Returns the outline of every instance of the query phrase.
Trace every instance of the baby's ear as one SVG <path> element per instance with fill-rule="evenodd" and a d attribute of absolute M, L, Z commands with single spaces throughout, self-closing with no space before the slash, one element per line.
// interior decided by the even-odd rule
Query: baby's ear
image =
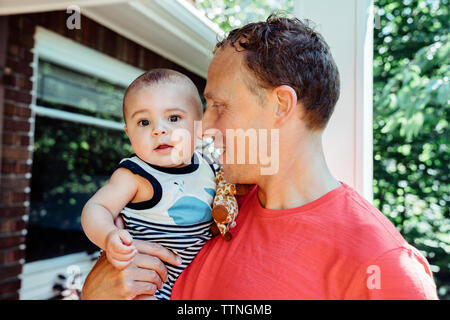
<path fill-rule="evenodd" d="M 236 195 L 244 195 L 248 194 L 250 189 L 252 185 L 250 184 L 236 184 Z"/>
<path fill-rule="evenodd" d="M 128 130 L 126 125 L 125 124 L 124 129 L 125 132 L 128 136 Z"/>

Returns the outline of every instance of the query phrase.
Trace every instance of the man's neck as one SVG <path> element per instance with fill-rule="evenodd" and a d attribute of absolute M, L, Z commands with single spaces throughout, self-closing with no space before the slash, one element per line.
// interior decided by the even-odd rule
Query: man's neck
<path fill-rule="evenodd" d="M 301 206 L 311 202 L 321 197 L 332 190 L 338 188 L 341 184 L 332 176 L 326 163 L 321 143 L 320 137 L 318 137 L 319 141 L 311 141 L 300 148 L 293 148 L 289 146 L 283 150 L 280 149 L 279 171 L 273 175 L 261 176 L 258 182 L 258 197 L 262 206 L 266 208 L 275 210 L 293 208 Z"/>

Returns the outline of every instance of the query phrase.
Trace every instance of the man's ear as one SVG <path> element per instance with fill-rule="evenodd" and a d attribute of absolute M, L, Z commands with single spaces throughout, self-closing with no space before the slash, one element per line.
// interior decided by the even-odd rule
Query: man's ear
<path fill-rule="evenodd" d="M 283 125 L 293 114 L 297 104 L 297 95 L 294 89 L 287 85 L 283 85 L 277 87 L 273 89 L 272 93 L 275 100 L 276 105 L 274 111 L 275 123 L 277 127 Z"/>

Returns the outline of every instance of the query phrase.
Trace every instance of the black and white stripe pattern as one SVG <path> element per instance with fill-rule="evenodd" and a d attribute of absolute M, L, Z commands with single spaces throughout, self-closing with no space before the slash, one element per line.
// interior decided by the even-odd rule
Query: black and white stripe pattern
<path fill-rule="evenodd" d="M 166 300 L 170 299 L 172 289 L 175 282 L 183 270 L 187 267 L 204 245 L 211 237 L 210 228 L 212 221 L 204 222 L 191 225 L 171 225 L 152 222 L 145 220 L 145 217 L 139 217 L 135 214 L 127 212 L 122 212 L 121 215 L 125 223 L 125 227 L 134 239 L 155 242 L 171 250 L 182 258 L 182 266 L 175 266 L 165 263 L 168 270 L 168 281 L 164 283 L 163 288 L 159 290 L 155 293 L 155 297 L 160 300 Z"/>

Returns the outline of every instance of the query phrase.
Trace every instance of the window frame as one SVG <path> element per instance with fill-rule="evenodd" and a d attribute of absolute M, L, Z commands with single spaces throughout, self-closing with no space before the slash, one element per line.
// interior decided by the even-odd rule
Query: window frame
<path fill-rule="evenodd" d="M 34 58 L 32 65 L 34 72 L 32 79 L 33 84 L 32 101 L 31 107 L 34 114 L 36 115 L 71 121 L 116 130 L 123 130 L 123 123 L 103 119 L 95 117 L 82 115 L 77 113 L 58 110 L 52 108 L 36 105 L 37 95 L 38 67 L 39 58 L 79 72 L 99 78 L 110 83 L 127 87 L 131 82 L 145 71 L 113 58 L 107 55 L 85 46 L 42 27 L 38 26 L 35 33 L 35 47 L 33 48 Z"/>

